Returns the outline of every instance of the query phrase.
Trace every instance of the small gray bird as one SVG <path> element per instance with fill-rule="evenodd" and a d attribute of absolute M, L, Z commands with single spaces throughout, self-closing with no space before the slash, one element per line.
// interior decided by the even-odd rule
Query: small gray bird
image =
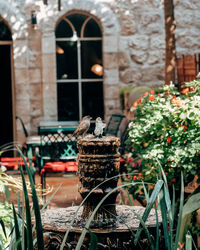
<path fill-rule="evenodd" d="M 97 117 L 96 120 L 95 128 L 94 132 L 95 136 L 100 137 L 102 137 L 103 131 L 103 130 L 106 126 L 105 122 L 104 124 L 101 118 L 99 117 Z"/>
<path fill-rule="evenodd" d="M 86 117 L 83 117 L 79 125 L 75 131 L 74 132 L 72 136 L 82 136 L 80 135 L 84 136 L 87 132 L 90 126 L 90 120 L 93 119 L 89 116 L 84 116 Z"/>

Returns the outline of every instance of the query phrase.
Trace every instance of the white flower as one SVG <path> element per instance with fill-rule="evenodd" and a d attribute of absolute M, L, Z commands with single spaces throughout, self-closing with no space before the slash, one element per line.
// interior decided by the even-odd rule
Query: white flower
<path fill-rule="evenodd" d="M 7 170 L 7 168 L 6 167 L 2 165 L 0 169 L 1 169 L 2 172 L 6 172 Z"/>

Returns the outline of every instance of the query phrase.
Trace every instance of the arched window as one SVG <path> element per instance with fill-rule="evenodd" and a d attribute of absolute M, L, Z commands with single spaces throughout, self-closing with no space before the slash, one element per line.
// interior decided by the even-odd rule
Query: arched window
<path fill-rule="evenodd" d="M 84 14 L 70 14 L 63 18 L 56 27 L 56 48 L 57 70 L 57 89 L 58 111 L 58 121 L 76 120 L 80 120 L 83 116 L 88 115 L 92 116 L 94 120 L 97 116 L 104 117 L 103 92 L 103 75 L 102 52 L 102 35 L 101 30 L 95 19 L 91 16 L 88 16 Z"/>

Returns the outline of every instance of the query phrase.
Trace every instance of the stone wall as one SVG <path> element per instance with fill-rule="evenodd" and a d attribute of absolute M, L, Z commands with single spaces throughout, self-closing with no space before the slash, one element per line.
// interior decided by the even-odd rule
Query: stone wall
<path fill-rule="evenodd" d="M 5 19 L 12 31 L 13 35 L 14 80 L 15 96 L 15 105 L 14 109 L 15 113 L 23 119 L 28 130 L 32 134 L 36 134 L 39 121 L 44 120 L 57 120 L 57 114 L 55 40 L 55 32 L 56 23 L 66 14 L 71 10 L 84 11 L 93 15 L 98 19 L 103 31 L 103 50 L 104 72 L 104 95 L 105 115 L 106 121 L 112 113 L 120 112 L 119 92 L 120 88 L 130 85 L 137 86 L 142 85 L 146 85 L 150 86 L 163 84 L 164 76 L 164 60 L 165 46 L 164 15 L 162 1 L 158 0 L 68 0 L 62 0 L 62 7 L 60 13 L 57 9 L 57 1 L 53 0 L 48 0 L 48 6 L 44 6 L 42 0 L 35 1 L 31 0 L 0 0 L 0 15 Z M 177 24 L 176 34 L 177 44 L 177 55 L 186 54 L 200 53 L 200 17 L 199 13 L 200 7 L 200 0 L 174 0 L 175 6 L 175 16 Z M 38 23 L 38 27 L 35 31 L 31 25 L 31 11 L 36 10 Z M 20 141 L 24 140 L 21 125 L 17 123 L 16 126 L 17 135 L 16 139 Z"/>

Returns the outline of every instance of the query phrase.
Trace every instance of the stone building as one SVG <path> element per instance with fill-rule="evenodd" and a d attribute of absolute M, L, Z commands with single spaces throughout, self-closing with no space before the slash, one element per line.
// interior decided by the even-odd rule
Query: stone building
<path fill-rule="evenodd" d="M 24 136 L 21 124 L 15 117 L 17 116 L 21 118 L 30 134 L 36 134 L 39 121 L 66 120 L 80 120 L 83 115 L 90 113 L 102 116 L 107 120 L 112 113 L 120 112 L 119 90 L 123 87 L 129 85 L 157 85 L 163 83 L 164 75 L 164 58 L 165 40 L 163 3 L 159 0 L 62 0 L 60 11 L 58 7 L 58 0 L 0 0 L 0 41 L 1 103 L 1 144 L 10 141 L 24 142 Z M 174 0 L 175 7 L 177 55 L 198 53 L 200 49 L 200 0 Z"/>

